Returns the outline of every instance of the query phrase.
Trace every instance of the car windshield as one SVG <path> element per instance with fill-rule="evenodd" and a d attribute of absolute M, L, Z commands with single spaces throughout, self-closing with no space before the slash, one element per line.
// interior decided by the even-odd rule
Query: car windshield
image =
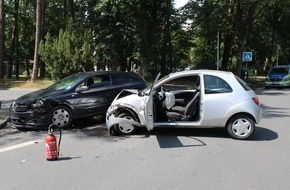
<path fill-rule="evenodd" d="M 48 87 L 48 89 L 53 90 L 62 90 L 66 89 L 66 90 L 70 89 L 82 80 L 83 80 L 84 76 L 83 74 L 77 73 L 79 74 L 75 74 L 67 77 L 59 81 Z"/>
<path fill-rule="evenodd" d="M 288 69 L 286 68 L 272 68 L 270 72 L 268 73 L 271 74 L 288 74 Z"/>

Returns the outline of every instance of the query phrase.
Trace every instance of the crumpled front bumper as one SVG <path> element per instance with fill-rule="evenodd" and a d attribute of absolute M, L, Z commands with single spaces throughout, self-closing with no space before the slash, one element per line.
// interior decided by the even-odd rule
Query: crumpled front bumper
<path fill-rule="evenodd" d="M 23 112 L 18 112 L 10 111 L 10 117 L 12 126 L 17 128 L 38 129 L 47 129 L 47 128 L 49 124 L 49 114 L 47 113 L 35 113 L 31 111 Z"/>

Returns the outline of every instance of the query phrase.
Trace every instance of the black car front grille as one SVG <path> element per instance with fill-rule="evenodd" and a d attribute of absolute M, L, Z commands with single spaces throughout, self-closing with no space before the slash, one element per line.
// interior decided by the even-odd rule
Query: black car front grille
<path fill-rule="evenodd" d="M 28 110 L 28 107 L 27 106 L 15 105 L 11 108 L 16 112 L 24 112 Z"/>

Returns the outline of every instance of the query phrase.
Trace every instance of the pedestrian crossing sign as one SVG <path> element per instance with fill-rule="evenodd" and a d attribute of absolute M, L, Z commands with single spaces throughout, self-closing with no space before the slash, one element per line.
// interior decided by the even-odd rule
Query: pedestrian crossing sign
<path fill-rule="evenodd" d="M 245 61 L 252 61 L 252 52 L 243 52 L 243 55 L 242 60 Z"/>

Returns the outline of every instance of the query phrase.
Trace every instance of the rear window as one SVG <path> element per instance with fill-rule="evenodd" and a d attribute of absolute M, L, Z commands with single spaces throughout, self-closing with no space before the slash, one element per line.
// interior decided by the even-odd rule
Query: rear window
<path fill-rule="evenodd" d="M 129 81 L 138 81 L 143 82 L 143 79 L 140 77 L 135 73 L 131 72 L 127 72 L 126 74 L 128 75 Z"/>
<path fill-rule="evenodd" d="M 252 90 L 250 86 L 245 82 L 241 79 L 239 77 L 235 76 L 235 77 L 242 87 L 247 91 Z"/>
<path fill-rule="evenodd" d="M 206 75 L 204 75 L 205 87 L 205 94 L 210 94 L 225 93 L 229 93 L 233 91 L 230 85 L 224 80 L 216 76 Z"/>
<path fill-rule="evenodd" d="M 143 80 L 137 75 L 133 73 L 129 73 L 130 72 L 126 73 L 114 73 L 113 76 L 113 81 L 114 85 L 124 84 L 132 82 L 143 82 Z"/>

